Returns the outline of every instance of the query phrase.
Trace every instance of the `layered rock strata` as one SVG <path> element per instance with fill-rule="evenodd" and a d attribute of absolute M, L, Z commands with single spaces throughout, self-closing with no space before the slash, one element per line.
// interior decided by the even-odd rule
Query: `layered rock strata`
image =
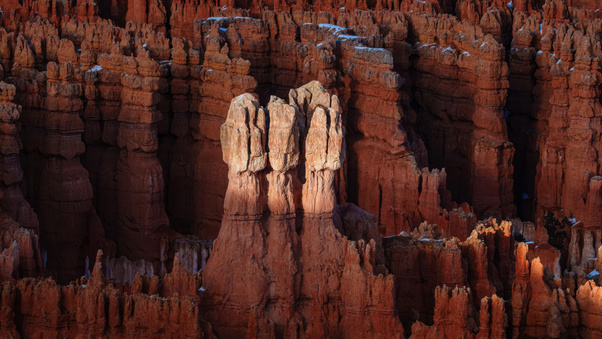
<path fill-rule="evenodd" d="M 18 135 L 19 129 L 18 121 L 20 118 L 22 108 L 12 102 L 16 93 L 16 89 L 14 85 L 9 84 L 2 82 L 0 85 L 0 116 L 2 148 L 0 150 L 1 155 L 0 160 L 1 187 L 2 197 L 0 201 L 0 208 L 7 213 L 7 215 L 24 227 L 38 231 L 38 217 L 25 199 L 21 186 L 23 175 L 19 158 L 19 154 L 22 149 L 22 144 Z"/>
<path fill-rule="evenodd" d="M 479 216 L 513 217 L 514 213 L 512 190 L 512 161 L 514 150 L 507 138 L 504 110 L 508 85 L 508 66 L 504 59 L 504 48 L 489 35 L 450 19 L 421 17 L 416 25 L 419 42 L 415 50 L 417 58 L 414 63 L 415 71 L 415 97 L 421 108 L 419 131 L 425 134 L 430 164 L 435 167 L 445 167 L 449 177 L 454 178 L 449 187 L 455 200 L 470 202 Z M 437 35 L 439 29 L 445 30 L 449 27 L 463 33 L 455 36 Z"/>

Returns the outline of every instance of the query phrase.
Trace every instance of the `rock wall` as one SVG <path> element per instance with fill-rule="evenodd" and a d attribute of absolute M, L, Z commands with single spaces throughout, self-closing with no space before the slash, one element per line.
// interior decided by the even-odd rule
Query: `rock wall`
<path fill-rule="evenodd" d="M 454 200 L 471 203 L 479 217 L 492 216 L 507 218 L 514 215 L 512 190 L 512 161 L 514 149 L 508 140 L 504 115 L 508 84 L 508 66 L 504 59 L 504 47 L 479 28 L 444 17 L 427 17 L 415 15 L 412 21 L 418 43 L 415 47 L 414 73 L 415 99 L 420 107 L 418 129 L 424 135 L 431 167 L 445 167 L 447 174 L 455 180 L 448 185 Z M 455 35 L 445 33 L 447 29 L 463 33 Z"/>
<path fill-rule="evenodd" d="M 2 176 L 2 195 L 0 208 L 7 213 L 8 216 L 24 227 L 32 230 L 37 231 L 39 224 L 37 216 L 29 204 L 25 199 L 21 186 L 23 178 L 23 173 L 19 158 L 19 154 L 22 149 L 22 143 L 18 135 L 19 129 L 18 121 L 20 118 L 22 107 L 13 103 L 16 92 L 16 86 L 2 82 L 0 85 L 0 106 L 1 118 L 0 116 L 1 127 L 2 147 L 0 151 L 1 155 L 0 162 L 1 166 L 0 173 Z"/>

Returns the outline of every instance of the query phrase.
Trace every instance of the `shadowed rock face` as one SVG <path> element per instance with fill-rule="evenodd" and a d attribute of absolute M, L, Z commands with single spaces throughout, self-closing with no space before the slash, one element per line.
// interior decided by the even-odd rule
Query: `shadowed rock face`
<path fill-rule="evenodd" d="M 82 0 L 0 0 L 0 280 L 2 287 L 0 330 L 1 337 L 76 336 L 279 337 L 481 337 L 600 337 L 602 251 L 600 82 L 602 15 L 595 0 L 457 0 L 328 1 Z"/>

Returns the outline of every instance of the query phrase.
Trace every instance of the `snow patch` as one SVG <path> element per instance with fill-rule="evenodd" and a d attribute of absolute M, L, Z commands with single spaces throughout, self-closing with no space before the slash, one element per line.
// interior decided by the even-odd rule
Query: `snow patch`
<path fill-rule="evenodd" d="M 378 48 L 368 47 L 361 45 L 359 45 L 354 47 L 356 49 L 364 50 L 368 50 L 384 52 L 388 52 L 387 50 L 383 48 Z"/>
<path fill-rule="evenodd" d="M 218 21 L 227 19 L 230 17 L 209 17 L 202 21 L 204 22 L 210 20 Z"/>
<path fill-rule="evenodd" d="M 345 28 L 336 25 L 328 24 L 319 24 L 318 26 L 321 28 L 327 28 L 330 32 L 330 30 L 334 30 L 336 32 L 334 33 L 339 32 L 345 30 Z"/>
<path fill-rule="evenodd" d="M 409 237 L 409 234 L 407 232 L 403 231 L 397 235 L 393 235 L 384 237 L 381 238 L 392 238 L 400 236 L 407 237 Z"/>
<path fill-rule="evenodd" d="M 595 269 L 589 273 L 586 277 L 586 278 L 592 280 L 590 279 L 594 279 L 597 277 L 595 276 L 600 276 L 600 273 Z"/>
<path fill-rule="evenodd" d="M 103 69 L 102 66 L 98 65 L 95 65 L 94 67 L 89 70 L 88 71 L 88 72 L 92 72 L 101 71 Z"/>
<path fill-rule="evenodd" d="M 362 37 L 352 35 L 342 34 L 338 36 L 340 39 L 345 40 L 352 40 L 361 38 Z"/>

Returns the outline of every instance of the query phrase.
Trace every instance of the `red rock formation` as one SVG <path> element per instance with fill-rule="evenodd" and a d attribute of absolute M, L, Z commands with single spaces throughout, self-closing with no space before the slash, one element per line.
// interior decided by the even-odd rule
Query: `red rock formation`
<path fill-rule="evenodd" d="M 156 106 L 160 100 L 158 95 L 160 70 L 159 64 L 150 58 L 146 50 L 139 49 L 136 58 L 124 58 L 124 71 L 127 73 L 121 76 L 121 107 L 117 117 L 118 127 L 116 139 L 119 152 L 116 169 L 117 204 L 116 223 L 118 250 L 129 258 L 137 260 L 142 258 L 152 261 L 159 261 L 159 238 L 167 228 L 168 221 L 164 205 L 164 183 L 162 175 L 162 168 L 157 157 L 158 144 L 157 135 L 157 122 L 162 117 Z"/>
<path fill-rule="evenodd" d="M 98 16 L 98 8 L 97 4 L 95 0 L 78 0 L 74 9 L 74 17 L 81 21 L 89 20 L 94 21 Z"/>
<path fill-rule="evenodd" d="M 512 194 L 512 157 L 514 152 L 508 140 L 503 113 L 507 88 L 508 65 L 503 59 L 503 47 L 489 35 L 485 35 L 479 28 L 471 29 L 452 19 L 422 17 L 416 16 L 414 23 L 420 42 L 416 49 L 417 59 L 414 64 L 417 72 L 415 81 L 416 91 L 415 95 L 422 111 L 419 131 L 425 133 L 430 165 L 437 167 L 445 167 L 449 177 L 453 180 L 449 187 L 455 200 L 471 202 L 479 216 L 494 216 L 511 217 L 514 213 Z M 467 33 L 454 36 L 437 33 L 455 26 L 453 30 Z"/>
<path fill-rule="evenodd" d="M 522 243 L 517 246 L 516 263 L 516 277 L 512 289 L 512 314 L 513 336 L 522 334 L 533 337 L 540 337 L 545 336 L 555 338 L 565 335 L 573 335 L 579 324 L 578 306 L 571 294 L 561 288 L 553 288 L 553 274 L 543 265 L 538 257 L 530 261 L 527 257 L 528 246 Z"/>
<path fill-rule="evenodd" d="M 39 245 L 38 236 L 34 234 L 32 230 L 28 230 L 19 226 L 16 222 L 3 213 L 0 216 L 0 248 L 2 251 L 0 254 L 0 277 L 2 281 L 11 280 L 26 277 L 31 277 L 41 273 L 45 264 L 42 260 L 41 254 L 39 250 Z"/>
<path fill-rule="evenodd" d="M 194 37 L 194 21 L 206 18 L 211 16 L 211 8 L 216 5 L 208 1 L 188 0 L 176 0 L 171 2 L 171 14 L 169 21 L 171 28 L 171 33 L 173 37 L 184 38 L 190 41 L 192 41 Z"/>
<path fill-rule="evenodd" d="M 0 208 L 23 227 L 38 231 L 38 220 L 36 214 L 25 199 L 20 185 L 23 178 L 23 172 L 19 160 L 19 153 L 22 148 L 21 140 L 18 136 L 18 126 L 16 123 L 20 117 L 21 111 L 21 106 L 12 103 L 16 93 L 15 86 L 2 82 L 0 85 L 0 123 L 1 129 L 0 133 L 2 146 L 0 150 L 0 168 L 2 197 L 0 201 Z"/>
<path fill-rule="evenodd" d="M 163 139 L 173 138 L 173 144 L 159 141 L 159 155 L 165 173 L 169 173 L 166 179 L 167 194 L 166 199 L 166 206 L 172 227 L 178 230 L 188 230 L 192 233 L 196 233 L 194 218 L 196 206 L 203 207 L 194 203 L 196 197 L 194 187 L 195 177 L 194 172 L 196 159 L 195 142 L 191 125 L 193 115 L 198 115 L 198 111 L 200 96 L 200 56 L 198 51 L 191 48 L 187 41 L 173 38 L 172 42 L 173 48 L 171 53 L 173 61 L 169 66 L 170 72 L 173 78 L 170 85 L 171 105 L 168 110 L 171 115 L 169 129 Z"/>
<path fill-rule="evenodd" d="M 387 260 L 386 264 L 396 279 L 396 306 L 400 317 L 405 327 L 411 327 L 412 323 L 418 320 L 428 324 L 432 324 L 435 305 L 435 288 L 440 285 L 455 286 L 467 286 L 467 264 L 457 240 L 442 241 L 431 238 L 424 238 L 420 240 L 412 240 L 401 236 L 399 237 L 385 238 L 383 242 Z"/>
<path fill-rule="evenodd" d="M 537 212 L 534 218 L 540 220 L 545 215 L 552 213 L 578 224 L 578 228 L 589 229 L 588 258 L 595 257 L 594 235 L 599 221 L 596 210 L 597 200 L 597 172 L 589 172 L 596 161 L 591 150 L 596 148 L 596 142 L 580 141 L 574 144 L 571 135 L 589 136 L 598 133 L 596 127 L 584 121 L 591 118 L 573 114 L 574 110 L 596 112 L 598 104 L 595 98 L 596 85 L 581 80 L 596 72 L 587 73 L 589 60 L 597 58 L 597 49 L 587 47 L 592 42 L 575 26 L 566 24 L 562 17 L 568 15 L 560 4 L 547 2 L 543 22 L 540 14 L 522 15 L 515 21 L 514 34 L 522 46 L 531 50 L 523 55 L 525 60 L 535 66 L 534 79 L 521 75 L 524 82 L 535 80 L 533 87 L 520 87 L 525 94 L 532 92 L 533 99 L 530 116 L 534 119 L 533 130 L 515 120 L 514 125 L 528 133 L 524 185 L 523 195 Z M 538 255 L 553 269 L 556 279 L 560 279 L 561 267 L 576 267 L 575 271 L 570 273 L 571 287 L 576 288 L 575 283 L 581 284 L 593 266 L 585 261 L 581 263 L 583 231 L 567 230 L 572 235 L 568 252 L 543 254 L 542 243 L 536 240 Z M 581 46 L 578 55 L 566 47 L 579 41 Z M 596 31 L 597 22 L 590 17 L 589 21 L 581 21 L 585 25 Z M 572 160 L 565 159 L 569 148 Z M 569 131 L 568 126 L 578 129 Z M 571 91 L 572 95 L 566 95 L 567 91 Z M 510 118 L 514 115 L 511 109 Z"/>
<path fill-rule="evenodd" d="M 120 107 L 121 76 L 120 76 L 123 59 L 120 49 L 116 46 L 111 55 L 100 55 L 97 61 L 99 67 L 93 67 L 86 72 L 86 90 L 87 106 L 84 114 L 85 126 L 84 139 L 88 145 L 85 157 L 86 168 L 90 171 L 90 176 L 95 192 L 98 213 L 109 236 L 113 237 L 116 232 L 117 199 L 116 174 L 116 167 L 119 156 L 117 145 L 118 126 L 117 119 Z"/>
<path fill-rule="evenodd" d="M 598 160 L 592 151 L 598 148 L 598 144 L 594 140 L 599 130 L 590 123 L 599 112 L 598 90 L 596 71 L 591 62 L 598 59 L 600 53 L 596 47 L 593 38 L 572 26 L 560 23 L 541 24 L 537 31 L 538 18 L 530 17 L 521 29 L 532 37 L 537 36 L 536 46 L 540 50 L 534 58 L 538 68 L 535 72 L 534 101 L 531 115 L 535 120 L 533 125 L 534 139 L 530 142 L 533 146 L 533 156 L 537 161 L 537 167 L 531 162 L 531 169 L 534 174 L 534 196 L 536 203 L 536 217 L 541 218 L 549 211 L 555 212 L 562 209 L 564 215 L 575 218 L 591 229 L 599 228 L 599 218 L 597 214 L 599 184 L 597 166 Z M 567 45 L 574 45 L 578 46 L 574 52 Z"/>
<path fill-rule="evenodd" d="M 508 135 L 516 150 L 514 160 L 514 172 L 518 174 L 514 176 L 514 199 L 517 204 L 518 216 L 532 221 L 535 173 L 536 169 L 535 148 L 535 133 L 531 133 L 532 129 L 531 122 L 531 111 L 546 102 L 546 98 L 539 99 L 542 90 L 536 90 L 533 79 L 539 71 L 535 61 L 537 51 L 533 44 L 538 31 L 537 25 L 531 17 L 528 23 L 513 32 L 513 36 L 508 63 L 509 69 L 509 89 L 506 112 L 508 125 Z"/>
<path fill-rule="evenodd" d="M 0 321 L 2 325 L 1 336 L 38 336 L 43 335 L 70 336 L 90 335 L 117 337 L 169 335 L 183 337 L 197 337 L 211 334 L 211 326 L 199 318 L 198 297 L 194 296 L 168 297 L 151 296 L 140 292 L 130 294 L 122 292 L 119 287 L 109 284 L 102 271 L 101 252 L 97 258 L 91 278 L 80 283 L 63 286 L 58 285 L 51 279 L 38 280 L 30 278 L 20 280 L 15 284 L 4 281 L 2 288 L 1 306 L 3 311 Z M 168 287 L 183 291 L 174 282 L 165 280 Z"/>
<path fill-rule="evenodd" d="M 346 217 L 335 213 L 334 173 L 342 164 L 344 145 L 338 98 L 329 95 L 316 81 L 291 92 L 289 104 L 273 96 L 267 107 L 271 127 L 267 130 L 265 109 L 249 93 L 234 99 L 221 132 L 224 160 L 229 166 L 229 182 L 225 200 L 223 224 L 203 276 L 207 317 L 219 335 L 227 336 L 247 334 L 251 336 L 275 335 L 350 336 L 355 333 L 402 336 L 403 328 L 394 314 L 392 276 L 376 276 L 375 272 L 386 273 L 378 264 L 375 257 L 377 242 L 373 239 L 350 241 L 343 237 L 341 220 Z M 296 231 L 294 210 L 302 208 L 300 236 Z M 223 279 L 226 270 L 236 275 L 233 279 Z M 366 311 L 377 305 L 381 311 L 377 313 Z M 260 183 L 266 179 L 268 183 L 267 193 Z M 268 159 L 272 170 L 264 172 Z M 298 181 L 304 170 L 305 184 Z M 269 152 L 265 150 L 266 137 L 269 141 Z M 230 252 L 233 247 L 245 250 Z M 260 217 L 268 210 L 267 219 Z M 300 154 L 305 155 L 301 163 Z"/>
<path fill-rule="evenodd" d="M 600 311 L 602 308 L 601 299 L 602 301 L 602 290 L 600 286 L 595 285 L 592 281 L 589 281 L 577 289 L 576 301 L 579 308 L 579 315 L 581 320 L 582 326 L 579 333 L 583 338 L 595 338 L 602 335 L 602 330 L 600 327 Z"/>
<path fill-rule="evenodd" d="M 580 266 L 585 268 L 589 266 L 593 266 L 597 256 L 597 249 L 601 246 L 602 238 L 602 230 L 591 231 L 582 228 L 576 225 L 571 228 L 571 241 L 568 248 L 568 252 L 569 254 L 567 266 L 569 268 L 577 266 Z"/>
<path fill-rule="evenodd" d="M 63 281 L 81 274 L 86 251 L 95 251 L 104 240 L 102 227 L 92 206 L 92 191 L 88 181 L 88 174 L 81 165 L 78 158 L 84 151 L 84 145 L 81 139 L 81 121 L 78 114 L 83 107 L 81 97 L 81 74 L 76 72 L 72 65 L 77 59 L 72 43 L 66 39 L 61 43 L 57 51 L 58 61 L 62 64 L 49 63 L 47 72 L 41 73 L 33 68 L 36 59 L 24 35 L 19 35 L 17 42 L 18 49 L 15 54 L 15 63 L 11 71 L 24 77 L 11 79 L 21 94 L 19 102 L 24 106 L 21 120 L 24 126 L 24 147 L 26 154 L 22 162 L 25 168 L 25 179 L 28 189 L 26 195 L 36 210 L 40 221 L 41 245 L 51 254 L 49 258 L 49 268 L 58 272 L 58 279 Z M 59 220 L 63 223 L 58 225 Z"/>
<path fill-rule="evenodd" d="M 147 23 L 151 24 L 153 29 L 159 32 L 165 32 L 167 21 L 167 13 L 162 0 L 132 0 L 127 2 L 127 12 L 125 16 L 125 22 L 133 22 L 134 24 L 143 23 Z"/>
<path fill-rule="evenodd" d="M 453 289 L 444 285 L 436 288 L 435 295 L 436 302 L 434 322 L 433 326 L 427 326 L 420 322 L 416 322 L 412 327 L 412 336 L 409 338 L 429 338 L 435 336 L 442 336 L 445 338 L 455 338 L 459 337 L 468 338 L 474 337 L 481 338 L 506 338 L 505 328 L 507 324 L 507 318 L 504 307 L 504 300 L 495 295 L 491 298 L 485 297 L 481 300 L 479 318 L 480 325 L 477 325 L 477 320 L 475 312 L 470 301 L 470 289 L 456 287 Z"/>
<path fill-rule="evenodd" d="M 398 93 L 398 89 L 404 88 L 404 81 L 392 71 L 394 58 L 383 49 L 365 46 L 379 47 L 379 41 L 353 36 L 353 30 L 343 28 L 352 26 L 360 30 L 367 30 L 359 24 L 367 25 L 372 30 L 378 30 L 378 24 L 362 12 L 346 12 L 338 18 L 338 27 L 331 24 L 334 19 L 326 15 L 320 16 L 297 17 L 295 12 L 292 18 L 279 13 L 264 12 L 264 18 L 270 26 L 270 41 L 271 67 L 267 66 L 263 58 L 256 61 L 256 50 L 246 52 L 244 43 L 241 51 L 257 67 L 262 67 L 257 77 L 260 83 L 258 91 L 262 96 L 262 82 L 268 81 L 271 86 L 278 85 L 277 89 L 295 86 L 299 79 L 318 79 L 328 88 L 342 96 L 342 107 L 347 107 L 350 113 L 346 123 L 351 131 L 349 167 L 340 174 L 347 180 L 338 180 L 339 200 L 349 199 L 356 202 L 363 208 L 379 216 L 382 232 L 386 234 L 396 234 L 403 230 L 410 230 L 424 220 L 439 223 L 442 229 L 454 235 L 467 236 L 476 220 L 467 205 L 462 210 L 447 211 L 441 207 L 454 208 L 445 189 L 445 175 L 439 184 L 434 179 L 431 185 L 422 185 L 435 191 L 421 192 L 419 188 L 429 172 L 422 174 L 416 163 L 424 163 L 426 156 L 422 143 L 408 124 L 414 119 L 405 92 Z M 378 19 L 384 25 L 391 25 L 395 27 L 396 38 L 402 40 L 407 34 L 407 25 L 404 18 L 387 16 L 380 12 Z M 402 60 L 398 60 L 394 66 L 407 70 L 410 45 L 403 41 L 390 43 L 390 48 L 401 54 Z M 288 60 L 281 58 L 281 54 L 290 54 L 290 49 L 295 49 L 301 60 Z M 393 192 L 411 187 L 411 193 L 401 196 Z M 344 73 L 337 69 L 336 59 L 342 60 Z M 371 77 L 372 73 L 386 71 L 382 78 Z M 333 37 L 341 44 L 340 52 L 334 48 Z M 241 33 L 244 41 L 255 41 L 258 37 L 248 37 Z M 303 44 L 307 44 L 307 48 L 296 41 L 298 33 Z M 388 126 L 385 134 L 377 127 Z M 346 76 L 344 83 L 340 76 Z M 312 21 L 315 25 L 302 21 Z"/>
<path fill-rule="evenodd" d="M 387 260 L 386 265 L 396 277 L 397 301 L 396 305 L 403 324 L 411 325 L 413 321 L 419 320 L 427 324 L 432 324 L 436 305 L 434 296 L 435 288 L 441 285 L 467 287 L 471 290 L 470 301 L 474 309 L 479 309 L 479 302 L 484 298 L 490 298 L 495 294 L 504 297 L 510 298 L 514 275 L 513 242 L 510 236 L 512 225 L 506 221 L 498 225 L 494 219 L 484 223 L 480 223 L 466 241 L 460 242 L 456 237 L 450 240 L 442 239 L 435 225 L 423 224 L 410 234 L 404 233 L 396 237 L 388 237 L 384 239 L 385 254 Z"/>
<path fill-rule="evenodd" d="M 226 167 L 221 158 L 219 147 L 219 127 L 224 121 L 226 117 L 228 104 L 234 97 L 243 93 L 253 91 L 257 85 L 256 80 L 249 75 L 250 64 L 248 60 L 229 57 L 229 47 L 219 27 L 215 26 L 207 38 L 203 67 L 194 76 L 200 79 L 199 88 L 199 99 L 198 114 L 192 114 L 190 125 L 194 142 L 193 148 L 198 155 L 193 166 L 194 190 L 194 197 L 191 205 L 193 222 L 191 226 L 193 233 L 206 238 L 214 238 L 219 231 L 219 221 L 222 215 L 223 197 L 226 190 L 227 180 L 227 174 Z M 196 86 L 191 89 L 196 91 Z"/>

